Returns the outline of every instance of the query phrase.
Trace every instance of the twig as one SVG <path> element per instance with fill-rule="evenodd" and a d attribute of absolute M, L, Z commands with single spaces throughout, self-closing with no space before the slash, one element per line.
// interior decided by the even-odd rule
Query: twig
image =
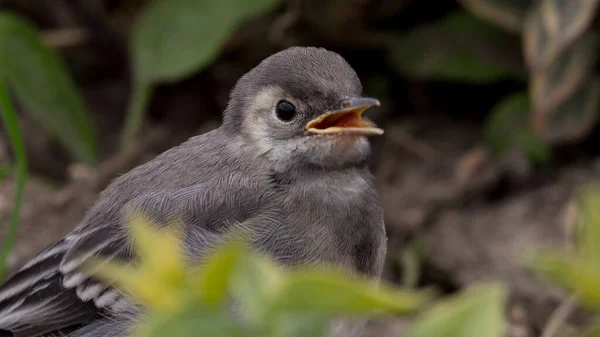
<path fill-rule="evenodd" d="M 12 148 L 15 158 L 16 192 L 13 211 L 11 217 L 11 222 L 9 226 L 5 237 L 0 248 L 0 282 L 4 279 L 7 258 L 13 247 L 16 237 L 18 226 L 20 221 L 20 217 L 27 176 L 27 160 L 22 136 L 14 108 L 11 102 L 9 94 L 2 80 L 0 80 L 0 114 L 11 143 Z"/>
<path fill-rule="evenodd" d="M 45 31 L 42 34 L 42 38 L 45 44 L 50 47 L 59 49 L 60 48 L 66 48 L 74 46 L 80 45 L 88 41 L 90 35 L 88 31 L 82 28 L 70 28 L 66 29 L 61 29 Z"/>
<path fill-rule="evenodd" d="M 555 310 L 546 324 L 540 337 L 551 337 L 555 336 L 558 331 L 567 319 L 569 315 L 573 312 L 577 303 L 576 295 L 572 295 L 568 298 L 563 300 L 559 306 Z"/>

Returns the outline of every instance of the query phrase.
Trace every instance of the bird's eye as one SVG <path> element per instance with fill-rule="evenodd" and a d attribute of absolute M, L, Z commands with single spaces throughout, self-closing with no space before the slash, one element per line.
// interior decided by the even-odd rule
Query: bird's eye
<path fill-rule="evenodd" d="M 276 114 L 279 119 L 286 122 L 291 120 L 295 117 L 296 113 L 296 109 L 294 105 L 288 101 L 284 100 L 282 100 L 277 103 L 276 108 Z"/>

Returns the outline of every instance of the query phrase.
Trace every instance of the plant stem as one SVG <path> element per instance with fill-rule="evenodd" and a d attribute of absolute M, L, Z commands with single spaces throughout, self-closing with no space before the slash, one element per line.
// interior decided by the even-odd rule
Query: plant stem
<path fill-rule="evenodd" d="M 17 230 L 20 221 L 20 217 L 27 176 L 27 160 L 22 136 L 18 122 L 15 110 L 11 102 L 9 94 L 4 83 L 0 79 L 0 114 L 11 143 L 11 145 L 15 158 L 16 193 L 14 201 L 14 207 L 12 212 L 11 221 L 0 249 L 0 281 L 4 280 L 7 258 L 13 247 L 16 238 Z"/>
<path fill-rule="evenodd" d="M 121 152 L 125 151 L 128 147 L 132 146 L 143 122 L 145 111 L 151 95 L 152 89 L 151 85 L 146 82 L 137 81 L 134 85 L 132 97 L 131 97 L 121 138 L 120 148 Z"/>

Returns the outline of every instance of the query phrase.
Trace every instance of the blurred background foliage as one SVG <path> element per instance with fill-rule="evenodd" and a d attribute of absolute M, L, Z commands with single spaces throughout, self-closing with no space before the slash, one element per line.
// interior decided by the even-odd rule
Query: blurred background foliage
<path fill-rule="evenodd" d="M 121 149 L 133 142 L 144 120 L 144 115 L 154 85 L 181 81 L 206 68 L 220 55 L 243 26 L 252 20 L 279 12 L 267 39 L 286 45 L 286 31 L 300 25 L 330 42 L 361 48 L 376 50 L 399 75 L 418 81 L 440 81 L 487 85 L 505 80 L 516 81 L 515 93 L 508 94 L 487 111 L 486 139 L 491 150 L 500 153 L 516 147 L 537 162 L 548 160 L 551 146 L 582 141 L 595 128 L 600 94 L 595 69 L 598 50 L 598 33 L 593 24 L 598 4 L 596 0 L 569 0 L 517 1 L 471 0 L 459 1 L 461 6 L 435 18 L 407 25 L 411 20 L 401 20 L 403 11 L 410 12 L 413 1 L 332 1 L 296 0 L 285 3 L 281 0 L 219 1 L 172 0 L 168 1 L 124 1 L 115 5 L 108 1 L 93 1 L 72 6 L 95 19 L 80 24 L 102 26 L 103 33 L 125 44 L 130 64 L 132 93 L 121 135 Z M 0 18 L 0 64 L 3 76 L 27 110 L 61 141 L 78 160 L 91 164 L 98 162 L 94 129 L 82 98 L 60 56 L 39 33 L 39 25 L 10 10 L 5 10 Z M 67 39 L 89 39 L 97 28 L 91 31 L 64 32 Z M 33 1 L 5 1 L 16 8 L 31 9 Z M 389 78 L 378 78 L 374 86 L 383 91 L 389 85 Z M 518 92 L 526 96 L 528 100 L 516 100 Z"/>
<path fill-rule="evenodd" d="M 19 223 L 27 176 L 41 178 L 64 194 L 52 198 L 61 207 L 76 199 L 86 200 L 80 189 L 87 185 L 94 196 L 110 179 L 150 156 L 191 136 L 215 127 L 227 101 L 227 94 L 236 79 L 268 55 L 292 45 L 324 46 L 343 55 L 358 72 L 367 94 L 380 98 L 384 106 L 372 118 L 386 129 L 386 135 L 426 162 L 437 162 L 432 171 L 441 171 L 443 155 L 395 127 L 399 117 L 429 115 L 433 132 L 443 134 L 448 116 L 477 125 L 478 140 L 456 165 L 456 179 L 489 183 L 489 172 L 496 172 L 489 162 L 514 161 L 514 155 L 525 160 L 516 167 L 534 168 L 524 175 L 531 180 L 538 173 L 553 180 L 566 163 L 599 155 L 597 121 L 600 97 L 597 64 L 599 48 L 598 0 L 468 0 L 429 2 L 414 0 L 87 0 L 0 0 L 0 108 L 5 142 L 11 144 L 11 155 L 4 156 L 0 174 L 4 180 L 14 169 L 16 184 L 11 210 L 0 254 L 0 262 L 9 258 Z M 593 310 L 597 307 L 599 274 L 593 254 L 598 246 L 593 229 L 575 240 L 581 253 L 548 252 L 533 264 L 535 268 L 586 301 Z M 425 224 L 410 234 L 414 241 L 403 250 L 395 244 L 409 241 L 397 236 L 407 230 L 390 229 L 390 264 L 399 264 L 405 285 L 421 284 L 423 268 L 430 257 L 419 241 L 439 214 L 439 200 L 450 199 L 443 207 L 471 206 L 474 182 L 457 201 L 445 188 L 436 188 L 426 216 L 411 214 Z M 465 320 L 489 312 L 491 319 L 503 319 L 495 309 L 504 299 L 501 285 L 486 296 L 469 297 L 448 309 L 443 303 L 422 314 L 423 328 L 411 330 L 414 337 L 431 335 L 431 327 L 458 322 L 454 318 L 447 323 L 438 317 L 463 317 L 463 325 L 434 330 L 442 336 L 470 336 L 467 331 L 479 333 L 486 319 Z M 564 300 L 549 324 L 532 323 L 532 335 L 554 336 L 563 311 L 572 312 L 575 300 Z M 585 223 L 595 223 L 597 204 L 581 201 Z M 492 202 L 502 195 L 503 187 L 492 186 L 475 195 Z M 428 275 L 430 281 L 448 286 L 444 276 Z M 395 220 L 394 209 L 386 208 L 387 217 Z M 508 328 L 509 336 L 530 336 L 517 333 Z M 520 190 L 532 185 L 521 179 Z M 392 171 L 403 172 L 403 167 L 393 167 Z M 66 183 L 73 177 L 76 188 Z M 77 195 L 69 200 L 64 193 Z"/>

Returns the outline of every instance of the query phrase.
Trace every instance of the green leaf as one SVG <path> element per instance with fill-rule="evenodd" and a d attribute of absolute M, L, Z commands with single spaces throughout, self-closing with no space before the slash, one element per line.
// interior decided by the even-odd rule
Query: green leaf
<path fill-rule="evenodd" d="M 137 327 L 135 337 L 161 337 L 165 336 L 184 337 L 196 337 L 200 336 L 221 337 L 248 337 L 253 336 L 233 319 L 229 313 L 206 307 L 199 305 L 189 307 L 174 314 L 166 315 L 152 315 L 148 321 Z"/>
<path fill-rule="evenodd" d="M 553 251 L 542 251 L 534 255 L 530 263 L 531 268 L 539 273 L 548 277 L 565 288 L 579 295 L 579 300 L 584 304 L 597 309 L 600 308 L 600 265 L 596 260 L 585 257 L 572 254 L 552 252 Z"/>
<path fill-rule="evenodd" d="M 596 183 L 590 185 L 586 185 L 580 192 L 577 199 L 578 219 L 578 225 L 576 237 L 576 246 L 579 254 L 591 260 L 600 263 L 600 185 Z"/>
<path fill-rule="evenodd" d="M 285 277 L 274 263 L 265 257 L 256 254 L 248 253 L 246 257 L 240 262 L 237 269 L 232 278 L 231 287 L 234 298 L 239 302 L 243 311 L 242 315 L 250 324 L 259 325 L 266 319 L 265 316 L 275 297 L 280 293 Z"/>
<path fill-rule="evenodd" d="M 143 83 L 152 83 L 162 81 L 174 81 L 179 80 L 201 69 L 210 63 L 218 54 L 222 45 L 227 38 L 240 23 L 274 8 L 282 0 L 254 0 L 250 1 L 226 0 L 217 2 L 205 0 L 160 0 L 154 2 L 141 16 L 134 29 L 132 40 L 132 54 L 136 78 Z"/>
<path fill-rule="evenodd" d="M 149 100 L 153 84 L 160 82 L 171 82 L 180 80 L 204 68 L 212 62 L 231 33 L 243 22 L 273 9 L 282 0 L 224 0 L 220 1 L 198 0 L 155 0 L 143 13 L 134 27 L 130 46 L 134 70 L 133 97 L 131 98 L 121 142 L 121 148 L 124 149 L 131 145 L 143 121 L 144 112 Z"/>
<path fill-rule="evenodd" d="M 492 82 L 507 78 L 526 79 L 526 73 L 521 60 L 519 39 L 486 22 L 461 11 L 452 13 L 433 23 L 420 26 L 396 39 L 393 43 L 391 58 L 392 65 L 400 72 L 419 79 L 450 80 L 480 84 Z"/>
<path fill-rule="evenodd" d="M 96 141 L 91 121 L 84 107 L 83 101 L 64 65 L 57 55 L 43 44 L 37 31 L 25 20 L 13 14 L 6 12 L 0 12 L 0 77 L 8 81 L 20 102 L 34 118 L 38 121 L 50 132 L 59 139 L 64 146 L 78 159 L 88 164 L 93 164 L 97 163 Z"/>
<path fill-rule="evenodd" d="M 505 98 L 493 108 L 485 124 L 485 138 L 490 149 L 496 153 L 503 153 L 509 150 L 517 148 L 524 152 L 531 160 L 537 163 L 544 163 L 549 160 L 551 152 L 550 146 L 535 135 L 529 124 L 530 116 L 530 104 L 529 99 L 526 93 L 515 93 Z"/>
<path fill-rule="evenodd" d="M 194 290 L 198 292 L 199 297 L 202 302 L 214 305 L 222 303 L 229 289 L 232 277 L 240 260 L 245 252 L 245 246 L 235 240 L 234 242 L 224 246 L 207 258 L 200 271 L 199 277 L 194 279 Z"/>
<path fill-rule="evenodd" d="M 284 312 L 282 313 L 276 313 L 273 319 L 270 323 L 275 326 L 268 329 L 273 332 L 269 335 L 280 337 L 327 337 L 331 323 L 331 319 L 330 318 L 319 313 L 292 313 Z"/>
<path fill-rule="evenodd" d="M 507 289 L 502 284 L 490 283 L 472 287 L 459 294 L 446 298 L 418 317 L 405 336 L 408 337 L 505 337 L 505 308 L 507 297 Z"/>
<path fill-rule="evenodd" d="M 3 161 L 5 162 L 0 163 L 0 183 L 2 183 L 10 174 L 13 170 L 13 165 L 12 163 L 8 161 Z"/>
<path fill-rule="evenodd" d="M 328 314 L 347 314 L 370 313 L 381 310 L 396 313 L 407 313 L 415 310 L 429 301 L 433 294 L 428 291 L 419 292 L 399 290 L 383 285 L 376 286 L 373 282 L 357 278 L 351 278 L 346 275 L 329 272 L 322 270 L 302 270 L 291 273 L 273 307 L 282 310 L 320 312 Z"/>
<path fill-rule="evenodd" d="M 9 137 L 13 153 L 16 163 L 15 168 L 16 194 L 14 200 L 14 205 L 11 216 L 11 222 L 6 231 L 5 237 L 0 248 L 0 283 L 4 280 L 6 261 L 15 241 L 20 220 L 21 210 L 23 202 L 27 177 L 27 160 L 23 138 L 18 122 L 16 112 L 13 106 L 6 88 L 1 78 L 0 80 L 0 115 L 6 131 Z"/>

